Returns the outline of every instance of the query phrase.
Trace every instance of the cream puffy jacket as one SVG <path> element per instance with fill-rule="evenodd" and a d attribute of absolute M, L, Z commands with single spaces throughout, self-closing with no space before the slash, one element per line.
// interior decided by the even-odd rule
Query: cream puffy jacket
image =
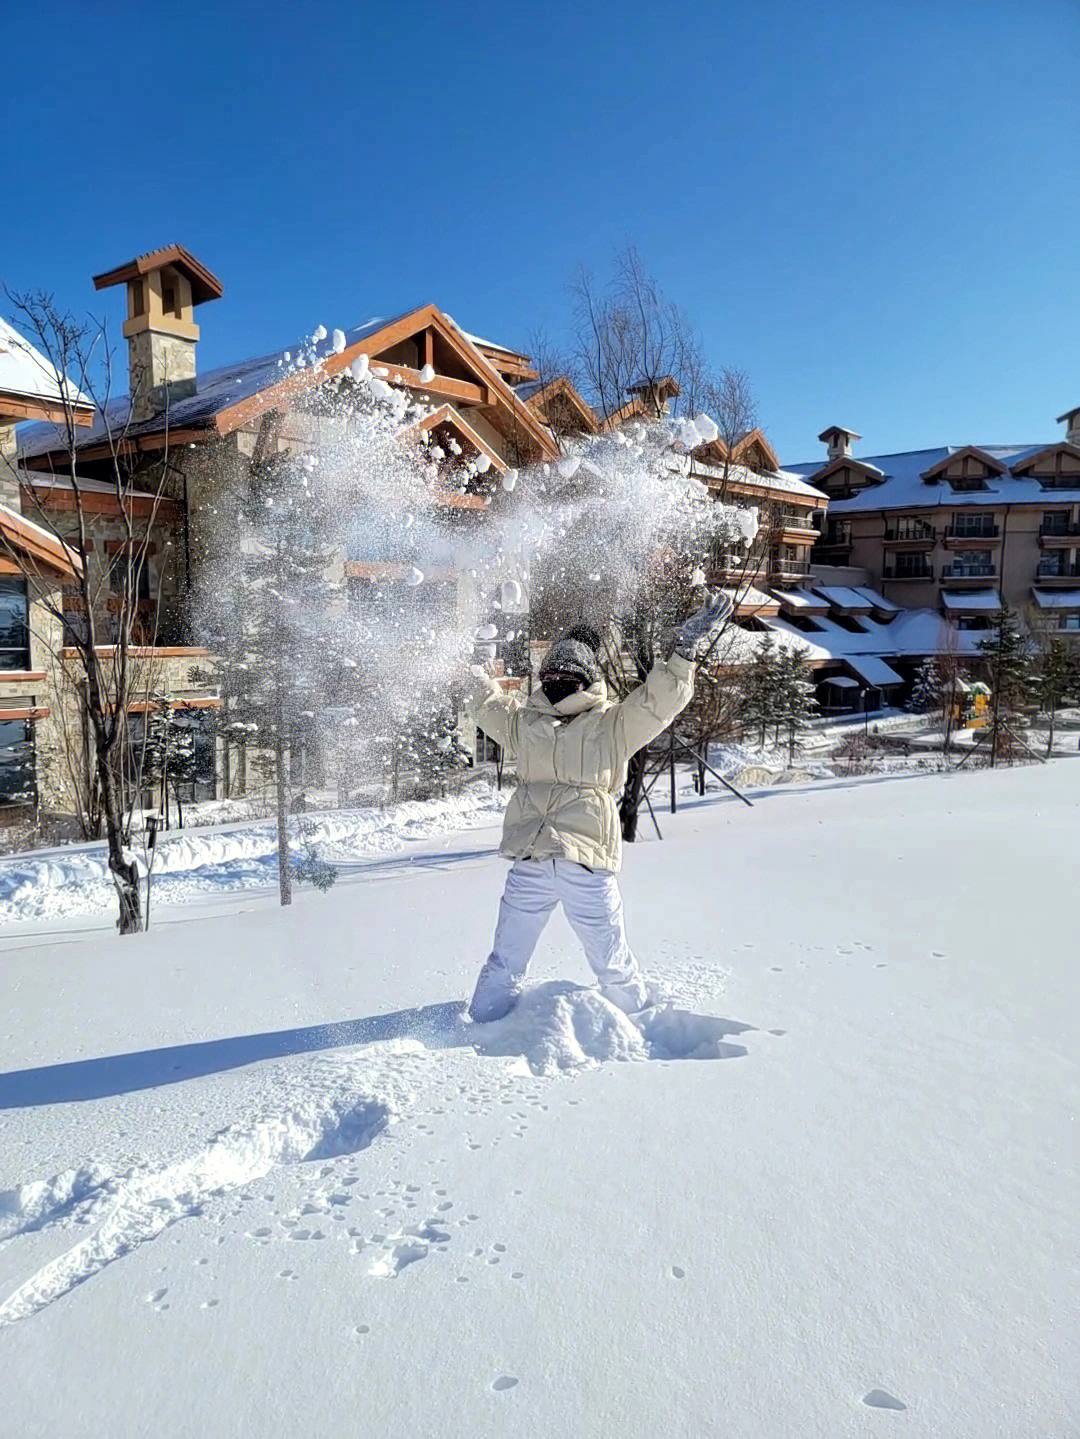
<path fill-rule="evenodd" d="M 565 858 L 593 869 L 617 872 L 621 866 L 622 846 L 618 807 L 631 756 L 662 732 L 690 701 L 693 691 L 694 664 L 675 654 L 668 662 L 657 662 L 644 683 L 619 702 L 609 699 L 603 679 L 553 706 L 539 688 L 529 697 L 505 692 L 485 676 L 480 676 L 465 705 L 470 718 L 516 762 L 519 782 L 506 810 L 500 853 L 509 858 Z"/>

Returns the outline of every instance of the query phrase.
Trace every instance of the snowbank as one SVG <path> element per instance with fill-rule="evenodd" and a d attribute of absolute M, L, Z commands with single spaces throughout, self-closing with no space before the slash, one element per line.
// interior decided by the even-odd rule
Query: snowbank
<path fill-rule="evenodd" d="M 404 802 L 393 807 L 306 815 L 293 821 L 291 842 L 295 846 L 303 824 L 306 838 L 318 847 L 321 857 L 332 862 L 347 862 L 401 849 L 407 843 L 429 839 L 440 834 L 497 822 L 509 796 L 482 782 L 444 799 Z M 268 820 L 228 828 L 179 832 L 159 837 L 153 868 L 153 894 L 155 903 L 183 903 L 208 893 L 265 887 L 275 882 L 277 859 L 276 824 Z M 117 902 L 103 843 L 40 854 L 24 854 L 0 860 L 0 924 L 109 910 Z M 142 873 L 146 874 L 142 854 L 135 853 Z"/>

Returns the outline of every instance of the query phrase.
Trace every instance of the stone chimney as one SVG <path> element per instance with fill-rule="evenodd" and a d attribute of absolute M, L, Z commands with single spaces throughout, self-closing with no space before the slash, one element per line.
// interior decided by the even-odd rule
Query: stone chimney
<path fill-rule="evenodd" d="M 122 331 L 128 342 L 130 389 L 133 419 L 141 421 L 166 412 L 170 405 L 196 392 L 196 347 L 200 330 L 193 320 L 193 307 L 223 295 L 222 283 L 182 246 L 172 245 L 143 255 L 110 271 L 92 277 L 97 290 L 125 282 L 127 289 L 127 314 Z"/>
<path fill-rule="evenodd" d="M 1080 407 L 1067 411 L 1056 418 L 1058 423 L 1065 422 L 1067 426 L 1065 441 L 1080 448 Z"/>
<path fill-rule="evenodd" d="M 840 458 L 850 457 L 852 453 L 851 443 L 862 438 L 858 433 L 836 426 L 826 428 L 817 438 L 827 445 L 829 459 L 834 460 Z"/>

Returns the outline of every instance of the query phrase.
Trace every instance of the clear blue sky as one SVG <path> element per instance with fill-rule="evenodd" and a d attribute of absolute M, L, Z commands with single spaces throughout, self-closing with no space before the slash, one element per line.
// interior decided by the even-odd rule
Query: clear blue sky
<path fill-rule="evenodd" d="M 712 360 L 749 371 L 765 429 L 785 462 L 814 458 L 820 428 L 838 422 L 863 433 L 863 454 L 949 443 L 1031 442 L 1058 436 L 1053 416 L 1080 402 L 1080 4 L 1075 0 L 759 0 L 748 4 L 570 0 L 525 5 L 398 0 L 393 3 L 217 3 L 61 3 L 9 6 L 4 37 L 3 129 L 9 178 L 0 278 L 13 288 L 47 287 L 67 306 L 107 316 L 119 335 L 121 292 L 93 293 L 89 276 L 161 244 L 180 240 L 224 280 L 225 298 L 200 310 L 202 368 L 282 348 L 319 323 L 344 327 L 431 300 L 472 331 L 521 346 L 538 326 L 557 339 L 568 318 L 567 284 L 581 261 L 601 276 L 621 243 L 634 241 L 666 292 L 692 315 Z"/>

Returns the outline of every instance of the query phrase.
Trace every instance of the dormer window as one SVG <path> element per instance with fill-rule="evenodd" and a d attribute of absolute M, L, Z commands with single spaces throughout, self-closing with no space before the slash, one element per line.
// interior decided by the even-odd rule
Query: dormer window
<path fill-rule="evenodd" d="M 988 488 L 985 477 L 973 475 L 954 475 L 949 477 L 949 484 L 954 492 L 984 491 Z"/>

